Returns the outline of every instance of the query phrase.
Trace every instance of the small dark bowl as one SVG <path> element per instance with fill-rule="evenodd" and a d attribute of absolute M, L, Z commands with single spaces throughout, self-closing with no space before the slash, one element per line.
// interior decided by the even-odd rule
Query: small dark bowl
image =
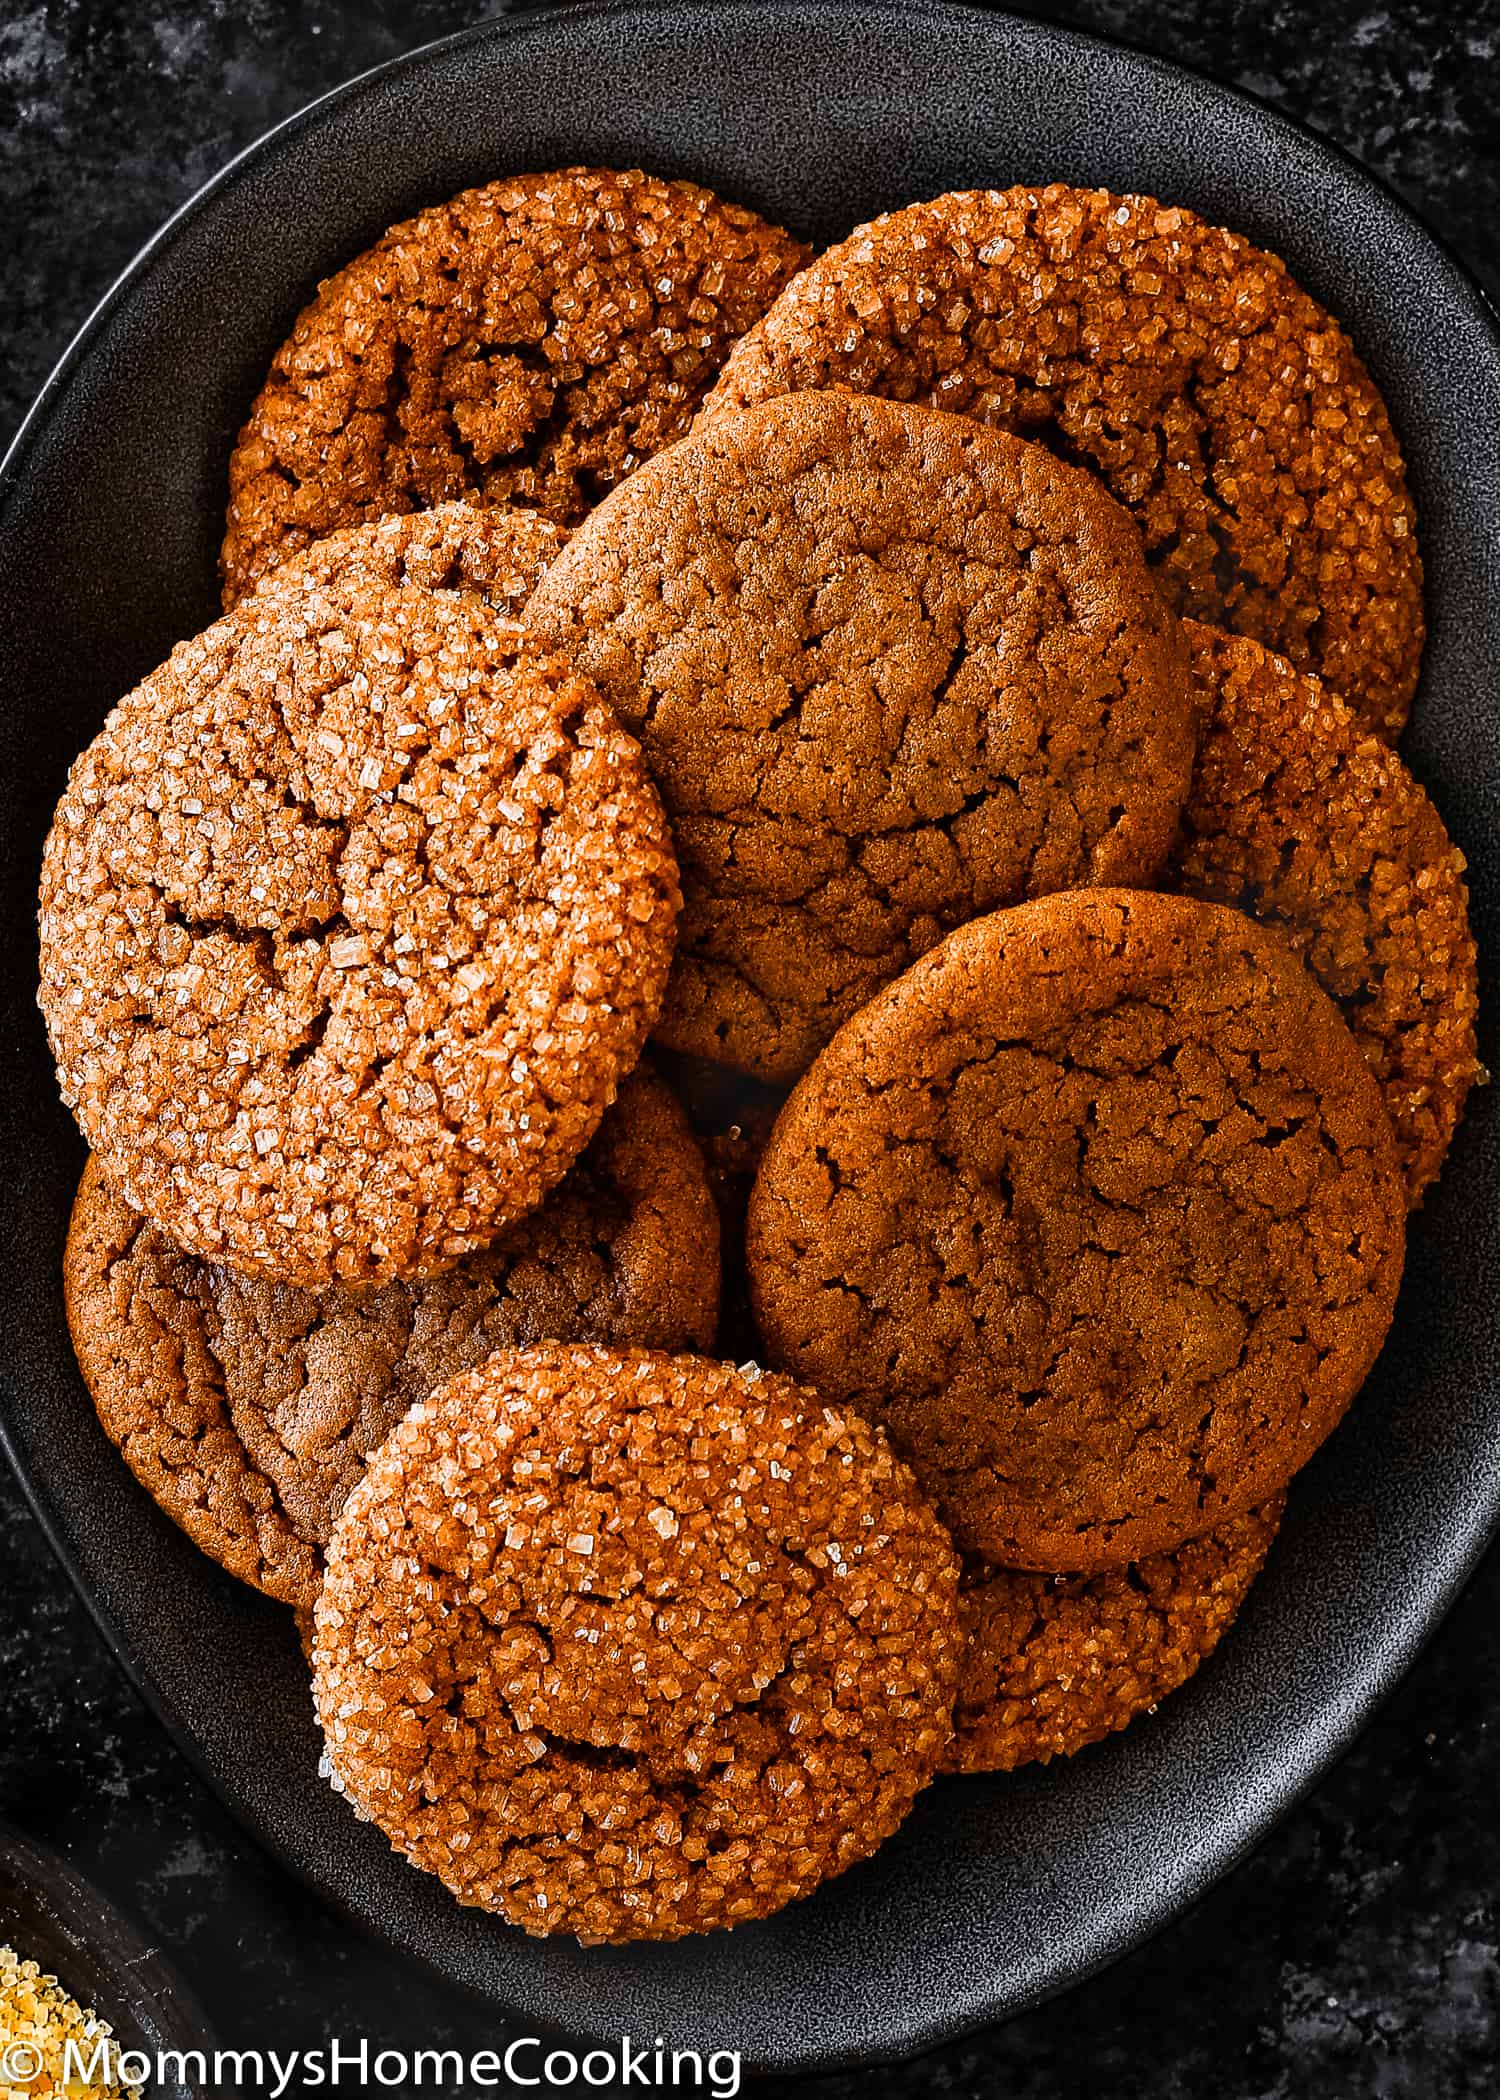
<path fill-rule="evenodd" d="M 255 146 L 173 220 L 109 295 L 48 384 L 0 480 L 0 834 L 7 975 L 0 1007 L 0 1165 L 16 1245 L 0 1269 L 0 1426 L 42 1520 L 117 1651 L 189 1754 L 276 1854 L 365 1924 L 519 2019 L 744 2052 L 749 2064 L 802 2068 L 910 2051 L 1021 2007 L 1088 1974 L 1180 1910 L 1232 1864 L 1341 1751 L 1441 1617 L 1500 1514 L 1500 1132 L 1490 1099 L 1477 1096 L 1441 1184 L 1412 1223 L 1407 1281 L 1389 1347 L 1349 1421 L 1298 1483 L 1280 1541 L 1233 1637 L 1187 1689 L 1121 1737 L 1066 1764 L 934 1788 L 878 1857 L 770 1921 L 672 1946 L 589 1950 L 532 1940 L 455 1905 L 321 1785 L 304 1669 L 285 1615 L 205 1562 L 134 1486 L 96 1424 L 68 1347 L 58 1260 L 82 1147 L 60 1106 L 33 1000 L 35 884 L 41 841 L 68 763 L 121 692 L 213 614 L 228 448 L 269 358 L 317 280 L 413 208 L 500 173 L 584 161 L 691 175 L 826 242 L 877 211 L 954 187 L 1056 179 L 1151 191 L 1271 246 L 1347 324 L 1388 399 L 1411 465 L 1427 564 L 1431 643 L 1407 752 L 1469 856 L 1480 952 L 1500 955 L 1500 570 L 1500 354 L 1490 314 L 1466 276 L 1394 198 L 1329 146 L 1250 101 L 1169 66 L 1047 26 L 948 6 L 744 0 L 744 4 L 591 7 L 489 25 L 353 82 Z"/>
<path fill-rule="evenodd" d="M 22 1961 L 34 1960 L 43 1973 L 55 1976 L 75 2002 L 107 2022 L 120 2050 L 145 2054 L 154 2071 L 163 2052 L 170 2052 L 174 2070 L 179 2052 L 200 2052 L 211 2072 L 214 2046 L 204 2015 L 165 1958 L 113 1904 L 53 1854 L 0 1823 L 0 1942 L 8 1943 Z M 149 2088 L 157 2100 L 202 2100 L 208 2085 L 195 2079 L 153 2079 Z"/>

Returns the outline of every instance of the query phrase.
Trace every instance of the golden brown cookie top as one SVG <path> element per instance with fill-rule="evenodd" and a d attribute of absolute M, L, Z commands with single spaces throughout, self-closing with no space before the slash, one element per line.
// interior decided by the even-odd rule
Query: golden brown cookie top
<path fill-rule="evenodd" d="M 1216 1647 L 1230 1627 L 1264 1563 L 1279 1526 L 1285 1497 L 1278 1498 L 1170 1551 L 1148 1557 L 1127 1568 L 1075 1576 L 973 1567 L 966 1569 L 960 1592 L 960 1615 L 968 1641 L 954 1712 L 954 1734 L 943 1769 L 971 1773 L 1009 1770 L 1024 1763 L 1071 1755 L 1121 1729 L 1181 1686 Z"/>
<path fill-rule="evenodd" d="M 306 1535 L 324 1542 L 367 1459 L 411 1406 L 501 1348 L 559 1339 L 677 1351 L 711 1346 L 716 1328 L 720 1274 L 718 1221 L 703 1158 L 682 1111 L 663 1082 L 643 1066 L 626 1079 L 587 1151 L 540 1208 L 438 1277 L 369 1289 L 336 1285 L 312 1293 L 215 1268 L 209 1273 L 216 1337 L 230 1419 L 254 1463 L 268 1476 L 289 1516 Z"/>
<path fill-rule="evenodd" d="M 354 583 L 455 591 L 475 596 L 502 618 L 516 619 L 541 575 L 567 542 L 566 530 L 536 512 L 512 508 L 483 509 L 453 501 L 428 511 L 393 515 L 331 533 L 263 574 L 257 590 L 342 588 Z"/>
<path fill-rule="evenodd" d="M 1327 688 L 1254 643 L 1190 621 L 1185 624 L 1195 684 L 1205 707 L 1206 726 L 1170 882 L 1189 895 L 1234 906 L 1281 930 L 1339 1006 L 1378 1081 L 1392 1122 L 1412 1204 L 1417 1203 L 1441 1166 L 1480 1068 L 1476 1049 L 1477 956 L 1468 918 L 1464 855 L 1450 841 L 1438 811 L 1402 761 Z"/>
<path fill-rule="evenodd" d="M 677 898 L 675 866 L 660 807 L 635 747 L 588 682 L 539 652 L 469 597 L 356 585 L 255 598 L 185 645 L 119 705 L 73 769 L 45 851 L 41 895 L 42 1002 L 64 1095 L 114 1185 L 189 1251 L 277 1281 L 378 1281 L 439 1271 L 537 1204 L 583 1149 L 656 1016 L 670 958 Z"/>
<path fill-rule="evenodd" d="M 1404 723 L 1418 674 L 1424 630 L 1415 520 L 1399 446 L 1380 396 L 1345 333 L 1272 255 L 1184 210 L 1146 198 L 1055 186 L 948 194 L 881 217 L 823 254 L 800 275 L 735 352 L 704 408 L 705 422 L 778 394 L 830 387 L 929 404 L 1035 439 L 1096 472 L 1139 522 L 1157 578 L 1176 610 L 1255 638 L 1323 677 L 1369 725 L 1390 736 Z"/>
<path fill-rule="evenodd" d="M 878 1431 L 784 1379 L 691 1358 L 557 1346 L 498 1355 L 407 1415 L 344 1507 L 316 1615 L 315 1692 L 332 1780 L 415 1863 L 440 1876 L 462 1901 L 499 1911 L 530 1932 L 603 1940 L 668 1939 L 769 1914 L 868 1853 L 900 1822 L 946 1745 L 959 1653 L 956 1566 L 948 1540 Z"/>
<path fill-rule="evenodd" d="M 692 184 L 625 171 L 577 169 L 512 176 L 466 192 L 399 224 L 318 288 L 281 350 L 240 434 L 230 467 L 230 502 L 221 564 L 227 605 L 279 560 L 339 527 L 457 499 L 535 508 L 563 525 L 574 522 L 616 481 L 683 432 L 732 344 L 767 308 L 810 251 L 780 229 Z"/>
<path fill-rule="evenodd" d="M 751 1200 L 747 1253 L 757 1316 L 773 1363 L 884 1421 L 963 1547 L 998 1565 L 1089 1572 L 1166 1550 L 1269 1498 L 1315 1450 L 1359 1388 L 1388 1330 L 1404 1255 L 1405 1192 L 1381 1095 L 1336 1008 L 1276 935 L 1233 911 L 1166 896 L 1096 890 L 1046 898 L 962 928 L 847 1025 L 794 1092 L 770 1139 Z"/>
<path fill-rule="evenodd" d="M 672 1048 L 724 1060 L 769 1081 L 794 1078 L 844 1019 L 953 925 L 995 906 L 1075 884 L 1149 882 L 1167 855 L 1190 776 L 1196 726 L 1176 624 L 1160 601 L 1129 520 L 1093 480 L 1044 451 L 954 417 L 880 401 L 811 393 L 725 418 L 644 466 L 586 521 L 540 583 L 525 612 L 526 627 L 596 680 L 641 744 L 670 816 L 685 876 L 683 934 L 658 1036 Z"/>

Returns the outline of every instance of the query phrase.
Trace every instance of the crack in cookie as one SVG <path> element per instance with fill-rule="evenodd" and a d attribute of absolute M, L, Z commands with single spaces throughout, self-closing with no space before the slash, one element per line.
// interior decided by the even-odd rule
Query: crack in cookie
<path fill-rule="evenodd" d="M 115 1186 L 191 1252 L 287 1283 L 377 1282 L 437 1272 L 538 1204 L 583 1149 L 656 1018 L 670 960 L 678 895 L 671 843 L 638 750 L 588 682 L 537 650 L 472 596 L 352 581 L 256 595 L 174 655 L 119 705 L 72 771 L 43 855 L 40 1002 L 66 1099 Z"/>
<path fill-rule="evenodd" d="M 1055 186 L 948 194 L 886 215 L 856 230 L 805 269 L 733 353 L 700 416 L 700 429 L 768 398 L 828 388 L 925 404 L 1037 442 L 1096 474 L 1136 519 L 1161 588 L 1177 611 L 1251 637 L 1323 677 L 1374 730 L 1393 737 L 1406 720 L 1423 649 L 1422 573 L 1403 461 L 1384 403 L 1344 331 L 1292 278 L 1281 261 L 1234 234 L 1153 199 Z"/>
<path fill-rule="evenodd" d="M 1391 1128 L 1375 1082 L 1335 1007 L 1275 934 L 1221 907 L 1145 893 L 1073 892 L 995 914 L 956 933 L 846 1026 L 794 1092 L 771 1134 L 751 1198 L 746 1251 L 756 1316 L 772 1362 L 886 1423 L 964 1549 L 1000 1566 L 1089 1573 L 1169 1550 L 1272 1496 L 1334 1427 L 1370 1369 L 1390 1322 L 1404 1254 L 1405 1199 Z"/>
<path fill-rule="evenodd" d="M 719 1300 L 718 1232 L 704 1164 L 683 1113 L 662 1081 L 643 1067 L 627 1079 L 589 1149 L 540 1209 L 439 1277 L 372 1290 L 334 1285 L 314 1293 L 239 1275 L 185 1253 L 122 1201 L 90 1159 L 75 1200 L 64 1261 L 65 1301 L 76 1354 L 102 1424 L 143 1486 L 200 1547 L 233 1574 L 306 1613 L 322 1577 L 322 1548 L 367 1459 L 411 1405 L 500 1348 L 551 1339 L 680 1350 L 711 1343 Z"/>
<path fill-rule="evenodd" d="M 783 1379 L 688 1357 L 560 1347 L 501 1353 L 406 1416 L 343 1508 L 316 1614 L 314 1685 L 332 1782 L 406 1854 L 466 1902 L 498 1911 L 533 1934 L 572 1933 L 587 1941 L 670 1939 L 767 1915 L 870 1853 L 900 1822 L 946 1748 L 960 1652 L 956 1564 L 947 1538 L 878 1430 Z"/>
<path fill-rule="evenodd" d="M 1196 726 L 1177 629 L 1150 580 L 1131 524 L 1094 482 L 1041 451 L 955 418 L 836 395 L 803 396 L 719 422 L 638 470 L 575 534 L 528 602 L 523 624 L 594 677 L 641 744 L 673 824 L 686 894 L 679 951 L 657 1035 L 669 1048 L 718 1059 L 772 1082 L 796 1078 L 839 1024 L 954 925 L 999 905 L 1078 884 L 1150 882 L 1166 857 L 1189 782 Z"/>
<path fill-rule="evenodd" d="M 623 475 L 684 432 L 735 340 L 765 311 L 810 252 L 782 230 L 694 185 L 631 172 L 578 169 L 510 177 L 466 192 L 399 224 L 320 287 L 276 357 L 231 456 L 227 528 L 221 558 L 226 607 L 286 558 L 340 528 L 458 500 L 482 507 L 519 504 L 563 525 L 574 523 Z"/>
<path fill-rule="evenodd" d="M 1169 881 L 1185 894 L 1234 906 L 1279 929 L 1338 1004 L 1381 1087 L 1414 1206 L 1435 1178 L 1461 1118 L 1469 1087 L 1484 1076 L 1477 1052 L 1477 952 L 1469 922 L 1464 856 L 1451 842 L 1436 808 L 1401 760 L 1323 685 L 1252 642 L 1189 621 L 1183 624 L 1207 723 Z"/>

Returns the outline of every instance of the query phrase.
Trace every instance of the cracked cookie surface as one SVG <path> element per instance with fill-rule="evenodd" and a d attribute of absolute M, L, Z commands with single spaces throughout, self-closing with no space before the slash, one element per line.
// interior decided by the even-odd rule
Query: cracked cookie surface
<path fill-rule="evenodd" d="M 1178 633 L 1145 568 L 1134 528 L 1094 481 L 1041 449 L 931 411 L 832 394 L 800 396 L 724 420 L 645 465 L 579 529 L 529 601 L 524 624 L 593 677 L 640 741 L 672 821 L 685 884 L 681 941 L 657 1037 L 672 1049 L 716 1058 L 771 1082 L 794 1079 L 843 1020 L 950 928 L 984 910 L 1073 884 L 1149 882 L 1168 853 L 1190 774 L 1196 726 Z"/>
<path fill-rule="evenodd" d="M 1436 1177 L 1480 1071 L 1476 1038 L 1477 954 L 1469 922 L 1464 856 L 1453 844 L 1434 805 L 1402 761 L 1324 686 L 1253 642 L 1185 621 L 1190 663 L 1207 718 L 1192 788 L 1167 883 L 1189 895 L 1234 906 L 1279 929 L 1340 1007 L 1382 1089 L 1413 1205 Z"/>
<path fill-rule="evenodd" d="M 278 562 L 336 528 L 457 499 L 476 505 L 521 504 L 568 525 L 642 460 L 683 433 L 733 343 L 766 309 L 811 252 L 782 230 L 694 185 L 628 172 L 576 168 L 507 178 L 466 192 L 391 228 L 375 245 L 322 284 L 276 357 L 232 453 L 227 530 L 220 559 L 227 606 Z"/>
<path fill-rule="evenodd" d="M 76 1353 L 103 1425 L 149 1493 L 222 1566 L 270 1594 L 307 1611 L 322 1575 L 322 1547 L 366 1460 L 410 1406 L 499 1348 L 545 1338 L 674 1349 L 708 1346 L 716 1319 L 719 1273 L 714 1210 L 703 1161 L 681 1109 L 655 1075 L 641 1068 L 626 1081 L 589 1149 L 540 1209 L 439 1277 L 370 1291 L 334 1286 L 315 1293 L 248 1279 L 184 1253 L 118 1198 L 91 1159 L 75 1200 L 63 1270 Z"/>
<path fill-rule="evenodd" d="M 325 1541 L 367 1458 L 410 1407 L 502 1347 L 577 1340 L 677 1351 L 711 1346 L 717 1321 L 720 1271 L 718 1222 L 704 1160 L 681 1108 L 659 1079 L 640 1067 L 626 1081 L 587 1151 L 543 1206 L 440 1276 L 376 1290 L 338 1287 L 310 1293 L 213 1269 L 211 1286 L 231 1421 L 255 1464 L 270 1478 L 293 1521 L 310 1536 Z"/>
<path fill-rule="evenodd" d="M 944 1759 L 944 1771 L 972 1773 L 1008 1770 L 1025 1763 L 1070 1755 L 1120 1729 L 1184 1684 L 1228 1632 L 1269 1552 L 1282 1516 L 1283 1496 L 1169 1552 L 1151 1556 L 1127 1568 L 1082 1577 L 978 1568 L 966 1569 L 960 1591 L 960 1617 L 968 1643 L 954 1711 L 954 1738 Z"/>
<path fill-rule="evenodd" d="M 375 1282 L 439 1271 L 537 1205 L 587 1144 L 655 1018 L 670 961 L 678 891 L 662 810 L 634 745 L 589 683 L 539 652 L 470 597 L 354 584 L 256 597 L 188 643 L 120 703 L 72 771 L 43 855 L 40 994 L 64 1097 L 114 1185 L 190 1252 L 283 1282 Z"/>
<path fill-rule="evenodd" d="M 267 572 L 256 588 L 261 591 L 342 588 L 354 583 L 453 591 L 475 596 L 504 619 L 516 619 L 541 575 L 567 542 L 565 529 L 535 512 L 513 508 L 479 509 L 454 501 L 427 511 L 393 515 L 334 532 Z"/>
<path fill-rule="evenodd" d="M 1404 1253 L 1405 1197 L 1391 1130 L 1376 1083 L 1336 1008 L 1274 932 L 1222 907 L 1154 894 L 1096 891 L 1047 898 L 961 928 L 846 1026 L 792 1095 L 764 1154 L 749 1209 L 748 1263 L 757 1319 L 773 1363 L 885 1422 L 963 1548 L 1001 1566 L 1090 1573 L 1175 1547 L 1273 1495 L 1331 1432 L 1374 1361 L 1391 1319 Z"/>
<path fill-rule="evenodd" d="M 214 1347 L 217 1326 L 209 1265 L 180 1249 L 112 1190 L 92 1156 L 85 1167 L 71 1215 L 63 1269 L 66 1312 L 79 1366 L 103 1427 L 144 1489 L 202 1551 L 237 1578 L 300 1610 L 309 1610 L 322 1573 L 319 1546 L 294 1527 L 267 1476 L 252 1463 L 230 1420 L 222 1365 Z"/>
<path fill-rule="evenodd" d="M 703 424 L 774 395 L 830 387 L 925 403 L 1036 439 L 1097 473 L 1139 522 L 1157 578 L 1177 611 L 1250 636 L 1322 676 L 1370 726 L 1391 737 L 1405 721 L 1419 668 L 1424 631 L 1420 560 L 1402 456 L 1382 399 L 1342 328 L 1292 278 L 1281 261 L 1238 236 L 1152 199 L 1056 186 L 947 194 L 872 221 L 813 261 L 733 354 L 702 413 Z"/>
<path fill-rule="evenodd" d="M 901 1821 L 945 1749 L 960 1651 L 956 1562 L 945 1534 L 878 1430 L 783 1379 L 695 1359 L 575 1347 L 503 1353 L 411 1412 L 382 1449 L 343 1511 L 316 1611 L 314 1688 L 333 1782 L 412 1861 L 440 1877 L 461 1901 L 498 1911 L 533 1934 L 572 1933 L 587 1941 L 667 1939 L 765 1916 L 871 1852 Z"/>

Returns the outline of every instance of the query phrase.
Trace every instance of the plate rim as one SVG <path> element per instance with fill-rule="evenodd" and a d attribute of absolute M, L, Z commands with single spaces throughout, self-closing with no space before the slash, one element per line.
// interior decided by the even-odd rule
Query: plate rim
<path fill-rule="evenodd" d="M 177 205 L 115 275 L 64 345 L 0 456 L 0 522 L 33 435 L 92 338 L 143 268 L 166 247 L 182 225 L 249 164 L 334 103 L 414 63 L 467 44 L 526 37 L 574 19 L 674 14 L 683 17 L 739 14 L 753 19 L 793 12 L 838 19 L 850 10 L 839 0 L 548 0 L 548 4 L 478 22 L 406 49 L 335 84 L 258 134 Z M 1385 204 L 1421 232 L 1441 255 L 1500 353 L 1500 293 L 1493 299 L 1468 262 L 1422 211 L 1340 141 L 1280 109 L 1256 91 L 1177 62 L 1127 38 L 1108 36 L 986 5 L 983 0 L 855 0 L 863 11 L 940 20 L 955 13 L 998 24 L 1010 33 L 1043 34 L 1086 48 L 1124 53 L 1164 77 L 1188 79 L 1222 97 L 1249 106 L 1260 118 L 1376 190 Z"/>
<path fill-rule="evenodd" d="M 324 90 L 247 143 L 174 208 L 109 283 L 64 346 L 0 457 L 0 531 L 40 430 L 113 314 L 186 226 L 222 191 L 328 109 L 417 64 L 469 45 L 521 42 L 583 19 L 737 18 L 760 28 L 788 15 L 844 26 L 854 11 L 939 24 L 957 14 L 994 26 L 996 34 L 1125 56 L 1165 80 L 1185 81 L 1225 104 L 1243 106 L 1256 120 L 1366 189 L 1427 242 L 1449 273 L 1451 290 L 1469 310 L 1500 372 L 1500 307 L 1465 259 L 1423 213 L 1350 149 L 1254 92 L 1121 38 L 962 0 L 761 0 L 553 0 L 553 4 L 486 19 L 398 52 Z M 1499 1475 L 1488 1490 L 1477 1480 L 1465 1536 L 1405 1628 L 1386 1629 L 1379 1655 L 1344 1695 L 1303 1770 L 1238 1827 L 1232 1842 L 1214 1844 L 1199 1871 L 1131 1931 L 1110 1930 L 1089 1958 L 994 2010 L 964 2011 L 903 2007 L 899 2037 L 877 2046 L 855 2043 L 781 2057 L 744 2057 L 746 2073 L 814 2073 L 903 2061 L 1067 1994 L 1179 1920 L 1253 1851 L 1340 1763 L 1440 1629 L 1500 1528 Z M 471 2003 L 495 2008 L 495 1997 L 418 1950 L 395 1941 L 282 1846 L 256 1806 L 222 1779 L 173 1702 L 88 1583 L 58 1507 L 28 1462 L 8 1407 L 9 1368 L 0 1368 L 0 1448 L 33 1518 L 112 1656 L 198 1779 L 283 1872 L 396 1959 L 413 1961 Z M 523 2015 L 539 2033 L 578 2037 L 591 2033 L 530 2012 Z"/>

